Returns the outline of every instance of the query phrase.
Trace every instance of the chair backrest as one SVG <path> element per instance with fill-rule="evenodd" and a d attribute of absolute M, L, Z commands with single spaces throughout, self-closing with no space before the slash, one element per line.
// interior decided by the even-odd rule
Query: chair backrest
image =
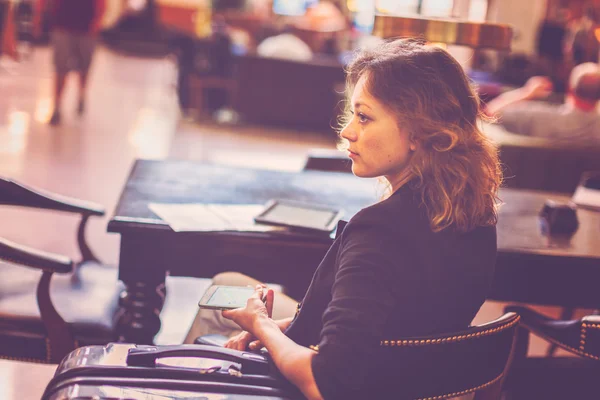
<path fill-rule="evenodd" d="M 82 218 L 78 228 L 77 237 L 79 247 L 83 261 L 97 260 L 85 240 L 85 229 L 87 221 L 90 216 L 103 216 L 105 212 L 102 206 L 94 203 L 59 195 L 41 190 L 28 187 L 8 179 L 0 177 L 0 205 L 5 205 L 52 210 L 80 214 Z"/>
<path fill-rule="evenodd" d="M 399 391 L 397 398 L 428 399 L 444 399 L 476 393 L 478 398 L 498 399 L 502 383 L 512 359 L 517 329 L 520 318 L 518 314 L 510 312 L 493 321 L 482 325 L 471 327 L 464 331 L 449 334 L 381 341 L 381 345 L 389 350 L 395 366 L 392 371 L 382 371 L 383 377 L 387 382 L 393 382 L 393 387 Z"/>

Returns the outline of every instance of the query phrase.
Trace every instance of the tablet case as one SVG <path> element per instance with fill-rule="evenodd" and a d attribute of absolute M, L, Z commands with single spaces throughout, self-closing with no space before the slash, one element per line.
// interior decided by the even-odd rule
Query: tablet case
<path fill-rule="evenodd" d="M 287 227 L 297 232 L 317 234 L 331 234 L 340 220 L 344 213 L 342 209 L 337 209 L 323 205 L 305 203 L 293 200 L 274 199 L 267 202 L 262 212 L 253 219 L 257 223 L 278 226 L 282 226 Z M 327 212 L 332 214 L 331 218 L 328 222 L 327 226 L 319 227 L 312 227 L 295 223 L 290 221 L 276 220 L 271 217 L 270 216 L 271 211 L 279 205 L 301 209 Z"/>

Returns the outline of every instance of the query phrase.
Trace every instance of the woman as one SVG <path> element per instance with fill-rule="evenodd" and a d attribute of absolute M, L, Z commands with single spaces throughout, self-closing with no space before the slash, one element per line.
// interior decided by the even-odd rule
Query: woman
<path fill-rule="evenodd" d="M 266 347 L 280 372 L 309 398 L 372 398 L 391 393 L 394 383 L 385 372 L 393 370 L 393 362 L 379 346 L 381 340 L 456 331 L 467 327 L 484 301 L 492 279 L 496 253 L 496 194 L 501 177 L 496 151 L 475 125 L 480 109 L 477 95 L 473 92 L 461 67 L 446 51 L 411 40 L 395 40 L 360 53 L 347 68 L 347 86 L 350 99 L 348 118 L 340 134 L 351 158 L 353 173 L 360 177 L 385 177 L 391 194 L 385 200 L 362 210 L 350 220 L 317 269 L 295 319 L 270 319 L 268 308 L 273 306 L 273 292 L 259 285 L 245 308 L 223 312 L 222 316 L 240 326 L 245 331 L 229 340 L 226 347 L 243 349 L 251 342 L 251 348 Z M 288 299 L 278 297 L 274 304 L 288 304 Z M 268 293 L 266 305 L 260 300 L 265 289 Z M 238 285 L 246 279 L 237 273 Z"/>

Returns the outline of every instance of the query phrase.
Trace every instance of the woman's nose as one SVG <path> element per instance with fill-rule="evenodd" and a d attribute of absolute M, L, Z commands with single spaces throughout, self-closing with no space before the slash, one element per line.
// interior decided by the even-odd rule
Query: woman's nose
<path fill-rule="evenodd" d="M 356 139 L 356 134 L 354 130 L 352 125 L 352 121 L 349 121 L 345 126 L 340 133 L 340 136 L 345 139 L 351 141 L 355 141 Z"/>

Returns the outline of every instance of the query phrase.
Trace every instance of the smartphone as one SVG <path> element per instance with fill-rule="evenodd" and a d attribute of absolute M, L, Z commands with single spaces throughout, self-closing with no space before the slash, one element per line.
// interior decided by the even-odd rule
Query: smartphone
<path fill-rule="evenodd" d="M 224 310 L 242 308 L 246 306 L 248 298 L 254 293 L 255 289 L 251 287 L 215 285 L 214 285 L 207 289 L 198 304 L 199 307 L 207 309 Z"/>

